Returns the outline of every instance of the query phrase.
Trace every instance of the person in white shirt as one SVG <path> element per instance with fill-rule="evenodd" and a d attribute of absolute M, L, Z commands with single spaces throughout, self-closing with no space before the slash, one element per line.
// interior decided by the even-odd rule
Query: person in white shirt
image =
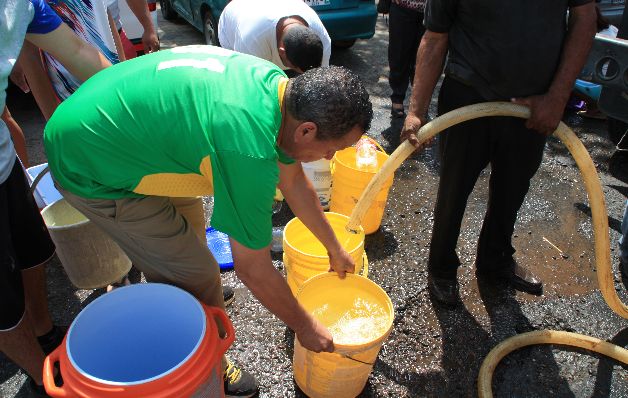
<path fill-rule="evenodd" d="M 218 36 L 221 47 L 252 55 L 272 62 L 283 69 L 291 69 L 298 73 L 302 73 L 311 68 L 322 66 L 328 66 L 331 52 L 331 39 L 316 12 L 301 0 L 276 0 L 270 1 L 248 0 L 234 0 L 229 3 L 222 12 L 218 25 Z"/>

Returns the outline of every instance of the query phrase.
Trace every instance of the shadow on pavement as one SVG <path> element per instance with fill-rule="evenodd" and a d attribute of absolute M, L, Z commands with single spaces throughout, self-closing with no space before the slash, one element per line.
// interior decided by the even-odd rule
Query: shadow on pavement
<path fill-rule="evenodd" d="M 592 397 L 608 397 L 611 393 L 612 375 L 614 366 L 621 366 L 628 371 L 628 365 L 622 364 L 602 355 L 599 355 L 600 359 L 598 366 L 597 371 L 594 389 Z M 615 335 L 609 342 L 624 348 L 628 347 L 628 328 L 625 328 Z"/>

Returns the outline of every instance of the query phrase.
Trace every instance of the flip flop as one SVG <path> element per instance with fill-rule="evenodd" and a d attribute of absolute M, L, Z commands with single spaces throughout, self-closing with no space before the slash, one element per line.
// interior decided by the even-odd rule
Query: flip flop
<path fill-rule="evenodd" d="M 391 116 L 394 118 L 403 118 L 406 116 L 405 111 L 402 104 L 401 107 L 397 107 L 393 106 L 395 105 L 394 103 L 392 107 L 391 105 Z"/>

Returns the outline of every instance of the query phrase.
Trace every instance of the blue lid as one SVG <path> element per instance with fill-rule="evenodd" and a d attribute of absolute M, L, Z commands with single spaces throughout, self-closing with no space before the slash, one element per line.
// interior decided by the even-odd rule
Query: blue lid
<path fill-rule="evenodd" d="M 207 245 L 219 265 L 221 270 L 225 270 L 232 269 L 234 264 L 233 263 L 232 253 L 228 235 L 216 230 L 212 227 L 206 228 Z"/>

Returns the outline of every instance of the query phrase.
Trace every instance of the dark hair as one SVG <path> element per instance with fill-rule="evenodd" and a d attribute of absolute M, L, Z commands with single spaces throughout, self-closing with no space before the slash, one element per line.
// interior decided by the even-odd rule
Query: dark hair
<path fill-rule="evenodd" d="M 358 76 L 344 67 L 331 66 L 312 69 L 297 77 L 290 80 L 286 92 L 285 98 L 287 111 L 291 116 L 300 121 L 310 121 L 316 123 L 318 130 L 317 136 L 319 140 L 325 140 L 341 138 L 356 126 L 366 131 L 369 129 L 373 113 L 369 95 Z"/>
<path fill-rule="evenodd" d="M 283 37 L 283 43 L 287 59 L 296 67 L 303 71 L 318 67 L 322 64 L 323 48 L 322 42 L 318 35 L 310 28 L 302 25 L 295 25 L 286 31 Z"/>

